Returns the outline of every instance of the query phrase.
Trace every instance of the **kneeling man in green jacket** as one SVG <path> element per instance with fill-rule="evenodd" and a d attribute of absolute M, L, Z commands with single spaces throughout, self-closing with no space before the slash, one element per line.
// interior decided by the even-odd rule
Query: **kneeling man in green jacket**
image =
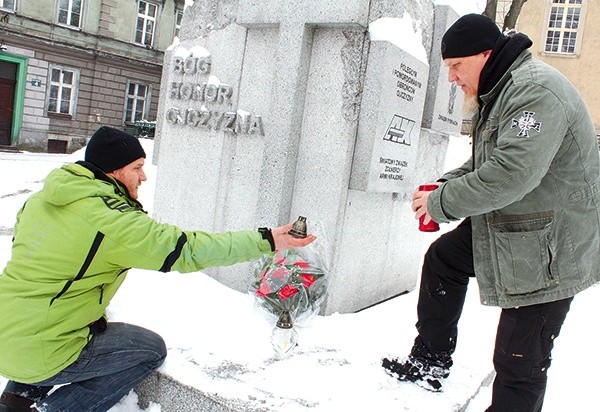
<path fill-rule="evenodd" d="M 252 260 L 275 250 L 306 246 L 316 238 L 311 235 L 302 240 L 287 234 L 292 224 L 275 228 L 211 234 L 199 231 L 185 231 L 171 225 L 159 223 L 147 215 L 138 201 L 138 188 L 146 178 L 143 170 L 145 153 L 137 138 L 114 128 L 102 127 L 93 134 L 86 149 L 85 160 L 52 171 L 46 179 L 43 189 L 29 198 L 17 216 L 11 258 L 0 278 L 0 374 L 10 379 L 0 399 L 0 412 L 25 411 L 107 411 L 163 362 L 167 352 L 163 339 L 155 333 L 135 325 L 107 322 L 105 311 L 131 267 L 161 271 L 195 272 L 211 266 L 222 266 Z M 49 394 L 55 385 L 61 386 Z"/>

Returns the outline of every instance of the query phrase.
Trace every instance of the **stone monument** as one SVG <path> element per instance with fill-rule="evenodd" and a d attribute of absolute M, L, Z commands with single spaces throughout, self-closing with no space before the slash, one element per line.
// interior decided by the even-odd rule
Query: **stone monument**
<path fill-rule="evenodd" d="M 442 36 L 445 32 L 459 17 L 454 10 L 447 6 L 436 6 L 432 48 L 430 55 L 430 67 L 420 140 L 424 144 L 419 147 L 417 162 L 420 166 L 416 181 L 425 182 L 431 179 L 437 179 L 445 171 L 437 167 L 443 166 L 443 161 L 448 145 L 449 135 L 459 135 L 461 128 L 463 111 L 462 111 L 464 95 L 455 83 L 448 83 L 448 70 L 443 63 L 440 48 Z"/>
<path fill-rule="evenodd" d="M 450 11 L 444 8 L 443 21 L 434 20 L 434 6 L 430 0 L 196 0 L 185 12 L 179 38 L 165 53 L 155 150 L 158 171 L 154 210 L 155 218 L 190 230 L 223 231 L 282 225 L 302 215 L 307 218 L 309 231 L 316 232 L 330 264 L 329 293 L 322 314 L 354 312 L 415 288 L 420 267 L 423 238 L 410 207 L 410 195 L 417 185 L 441 175 L 449 133 L 459 132 L 460 92 L 444 84 L 438 44 L 432 47 L 432 39 L 451 23 Z M 254 275 L 252 263 L 205 270 L 218 281 L 245 293 Z M 448 114 L 448 94 L 456 92 L 453 114 Z"/>

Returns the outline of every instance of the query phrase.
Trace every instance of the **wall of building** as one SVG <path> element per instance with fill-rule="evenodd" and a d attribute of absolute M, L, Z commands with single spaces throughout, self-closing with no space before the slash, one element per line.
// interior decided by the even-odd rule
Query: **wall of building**
<path fill-rule="evenodd" d="M 558 55 L 544 52 L 546 34 L 548 25 L 548 17 L 552 0 L 528 0 L 524 5 L 519 19 L 518 30 L 528 35 L 534 43 L 531 49 L 534 56 L 548 63 L 560 71 L 576 85 L 582 95 L 591 113 L 598 134 L 600 134 L 600 77 L 596 75 L 597 71 L 596 65 L 600 58 L 600 50 L 597 46 L 600 42 L 600 2 L 595 0 L 583 0 L 584 5 L 584 14 L 582 20 L 583 31 L 579 32 L 581 46 L 578 53 L 574 55 Z"/>
<path fill-rule="evenodd" d="M 128 82 L 133 82 L 148 85 L 150 92 L 148 115 L 144 120 L 152 122 L 156 119 L 164 51 L 173 41 L 176 13 L 183 9 L 184 0 L 162 0 L 155 3 L 161 8 L 152 46 L 145 46 L 134 43 L 138 1 L 84 0 L 81 28 L 69 28 L 57 23 L 56 0 L 19 0 L 15 11 L 0 10 L 0 42 L 5 50 L 0 52 L 0 60 L 17 56 L 26 58 L 26 80 L 24 98 L 22 105 L 22 123 L 16 140 L 11 143 L 21 149 L 46 152 L 51 142 L 66 141 L 68 152 L 79 149 L 90 135 L 102 124 L 132 131 L 132 125 L 124 122 Z M 48 112 L 47 103 L 50 78 L 50 70 L 53 66 L 75 70 L 79 75 L 75 108 L 72 115 Z"/>

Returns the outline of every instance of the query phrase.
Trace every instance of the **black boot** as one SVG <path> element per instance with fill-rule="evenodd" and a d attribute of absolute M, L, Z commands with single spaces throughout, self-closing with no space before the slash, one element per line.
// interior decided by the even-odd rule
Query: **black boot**
<path fill-rule="evenodd" d="M 449 367 L 433 364 L 421 359 L 410 356 L 405 360 L 401 361 L 396 358 L 392 359 L 382 358 L 382 365 L 386 372 L 390 375 L 401 381 L 411 382 L 416 383 L 426 389 L 438 392 L 442 390 L 442 384 L 441 380 L 449 377 Z"/>
<path fill-rule="evenodd" d="M 35 401 L 30 399 L 7 392 L 3 392 L 0 396 L 0 412 L 27 412 L 34 411 L 37 409 L 33 409 L 33 405 Z"/>

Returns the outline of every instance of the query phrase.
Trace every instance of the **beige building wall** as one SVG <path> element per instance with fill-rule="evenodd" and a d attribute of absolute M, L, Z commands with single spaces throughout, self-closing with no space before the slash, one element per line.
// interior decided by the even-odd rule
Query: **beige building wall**
<path fill-rule="evenodd" d="M 600 14 L 600 0 L 582 0 L 582 14 L 578 31 L 576 48 L 574 54 L 567 54 L 549 53 L 544 51 L 551 5 L 557 0 L 528 0 L 524 5 L 519 19 L 518 30 L 528 35 L 534 43 L 531 49 L 534 56 L 546 62 L 559 70 L 574 83 L 582 95 L 591 113 L 598 134 L 600 134 L 600 78 L 597 74 L 597 65 L 600 60 Z M 574 0 L 566 0 L 567 4 Z"/>

